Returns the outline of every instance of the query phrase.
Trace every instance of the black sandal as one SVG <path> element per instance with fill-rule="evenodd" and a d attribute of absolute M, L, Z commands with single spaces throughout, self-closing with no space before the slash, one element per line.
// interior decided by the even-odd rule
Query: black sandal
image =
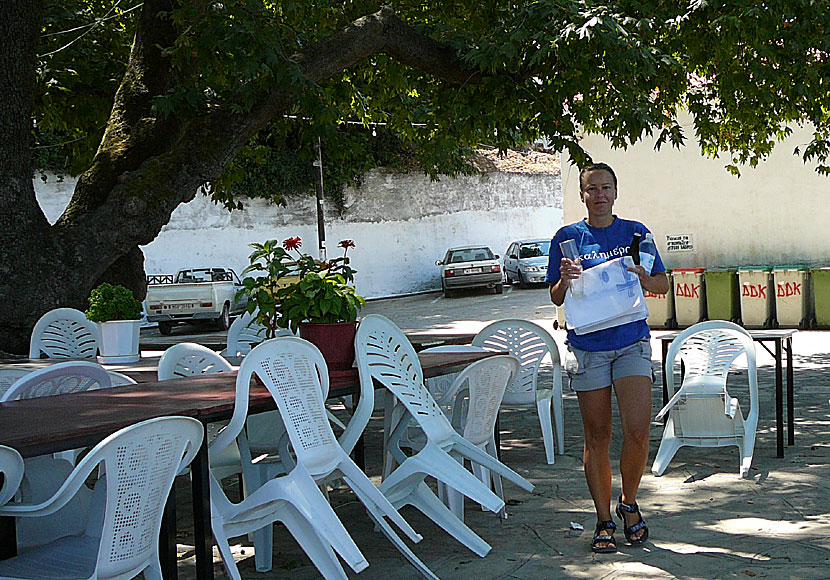
<path fill-rule="evenodd" d="M 620 495 L 616 509 L 617 516 L 621 519 L 623 526 L 623 530 L 627 541 L 633 545 L 639 545 L 646 542 L 649 536 L 649 530 L 637 504 L 636 501 L 632 504 L 623 503 Z M 623 512 L 631 514 L 634 513 L 638 514 L 639 520 L 636 524 L 628 527 Z M 642 535 L 638 538 L 631 537 L 642 529 L 643 531 Z"/>
<path fill-rule="evenodd" d="M 596 527 L 594 536 L 591 542 L 591 551 L 595 553 L 617 553 L 617 547 L 614 534 L 616 526 L 612 520 L 608 520 L 604 521 L 598 521 Z M 610 530 L 611 534 L 607 535 L 599 533 L 602 531 L 606 531 Z M 605 546 L 599 546 L 600 543 L 605 543 Z"/>

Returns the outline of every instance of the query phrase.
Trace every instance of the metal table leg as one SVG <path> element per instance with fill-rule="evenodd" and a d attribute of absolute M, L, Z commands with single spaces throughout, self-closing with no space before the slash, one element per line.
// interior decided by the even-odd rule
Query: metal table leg
<path fill-rule="evenodd" d="M 203 423 L 204 431 L 203 442 L 191 464 L 191 477 L 193 502 L 196 569 L 196 576 L 198 580 L 213 580 L 213 562 L 210 497 L 207 425 Z"/>
<path fill-rule="evenodd" d="M 788 337 L 785 344 L 785 348 L 787 360 L 787 396 L 788 418 L 788 445 L 794 445 L 794 395 L 793 376 L 794 372 L 793 367 L 793 361 L 792 338 Z"/>
<path fill-rule="evenodd" d="M 176 510 L 175 483 L 166 503 L 162 518 L 160 535 L 159 540 L 159 556 L 162 573 L 164 580 L 177 580 L 177 554 L 176 531 Z"/>
<path fill-rule="evenodd" d="M 782 340 L 779 338 L 775 338 L 775 387 L 776 409 L 776 433 L 777 457 L 784 457 L 784 446 L 783 405 L 783 388 L 782 355 Z"/>

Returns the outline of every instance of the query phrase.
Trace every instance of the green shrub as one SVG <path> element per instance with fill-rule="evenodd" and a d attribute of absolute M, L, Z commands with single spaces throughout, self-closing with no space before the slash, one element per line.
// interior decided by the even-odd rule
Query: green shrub
<path fill-rule="evenodd" d="M 94 322 L 106 322 L 116 320 L 133 320 L 140 319 L 142 315 L 142 303 L 136 299 L 131 291 L 123 286 L 103 283 L 93 290 L 89 297 L 89 308 L 85 313 L 88 319 Z"/>

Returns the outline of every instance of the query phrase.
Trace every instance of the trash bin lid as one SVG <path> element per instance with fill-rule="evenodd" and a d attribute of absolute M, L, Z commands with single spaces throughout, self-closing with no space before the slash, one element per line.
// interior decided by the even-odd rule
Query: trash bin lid
<path fill-rule="evenodd" d="M 704 268 L 696 267 L 689 267 L 685 268 L 676 268 L 672 269 L 672 273 L 695 273 L 697 274 L 702 273 L 706 270 Z"/>
<path fill-rule="evenodd" d="M 773 270 L 779 271 L 782 270 L 792 270 L 805 271 L 809 269 L 807 265 L 803 264 L 785 264 L 783 265 L 777 265 L 773 267 Z"/>
<path fill-rule="evenodd" d="M 742 266 L 737 269 L 740 271 L 760 271 L 769 272 L 773 269 L 769 266 L 757 265 L 752 265 L 750 266 Z"/>

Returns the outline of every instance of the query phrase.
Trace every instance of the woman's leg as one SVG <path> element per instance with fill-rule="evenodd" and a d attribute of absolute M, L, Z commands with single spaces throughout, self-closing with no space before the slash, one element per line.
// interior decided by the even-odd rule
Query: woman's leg
<path fill-rule="evenodd" d="M 614 385 L 621 421 L 623 440 L 620 462 L 620 468 L 622 480 L 622 502 L 632 505 L 636 500 L 637 491 L 647 462 L 649 447 L 649 436 L 652 413 L 652 403 L 651 394 L 652 384 L 651 377 L 641 376 L 630 376 L 615 380 Z M 626 526 L 637 524 L 639 516 L 635 513 L 625 513 Z M 633 537 L 638 538 L 645 532 L 641 529 Z"/>
<path fill-rule="evenodd" d="M 577 391 L 579 405 L 582 417 L 585 439 L 583 459 L 586 480 L 593 500 L 599 521 L 604 521 L 612 519 L 610 510 L 611 494 L 611 473 L 609 453 L 612 429 L 611 420 L 611 386 L 589 391 Z"/>

